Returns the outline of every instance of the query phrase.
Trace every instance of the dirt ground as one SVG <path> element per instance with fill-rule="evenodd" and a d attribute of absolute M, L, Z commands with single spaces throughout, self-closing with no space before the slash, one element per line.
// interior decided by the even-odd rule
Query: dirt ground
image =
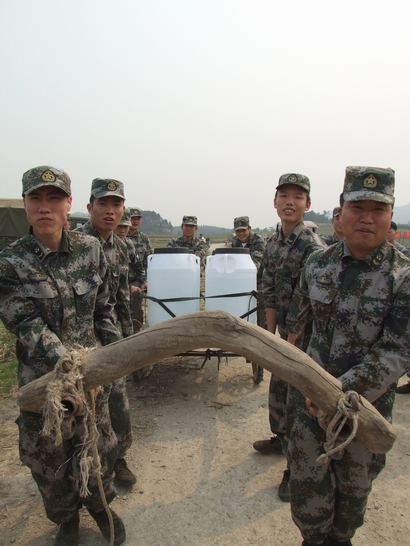
<path fill-rule="evenodd" d="M 128 380 L 128 387 L 135 438 L 127 459 L 139 478 L 133 489 L 118 488 L 118 498 L 111 504 L 124 520 L 127 531 L 127 544 L 147 546 L 276 545 L 301 545 L 301 538 L 298 530 L 291 520 L 289 506 L 278 500 L 277 490 L 285 464 L 283 457 L 269 457 L 258 454 L 251 448 L 254 440 L 269 437 L 267 405 L 268 373 L 261 384 L 255 385 L 251 376 L 251 366 L 242 358 L 230 358 L 228 363 L 223 359 L 218 370 L 217 359 L 213 358 L 201 369 L 203 357 L 176 357 L 157 364 L 149 377 L 138 384 Z M 17 428 L 14 422 L 18 412 L 14 398 L 0 400 L 0 545 L 49 546 L 52 542 L 58 528 L 46 518 L 38 491 L 27 469 L 19 462 L 17 446 Z M 358 531 L 354 540 L 354 546 L 410 545 L 410 395 L 397 395 L 394 421 L 400 434 L 388 458 L 387 467 L 375 483 L 369 502 L 365 525 Z M 84 509 L 81 513 L 81 544 L 92 546 L 107 544 Z"/>

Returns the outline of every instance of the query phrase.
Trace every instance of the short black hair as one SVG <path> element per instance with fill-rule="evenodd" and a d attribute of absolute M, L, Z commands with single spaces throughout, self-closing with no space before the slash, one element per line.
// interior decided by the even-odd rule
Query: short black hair
<path fill-rule="evenodd" d="M 391 227 L 390 225 L 391 229 L 393 229 L 395 231 L 397 231 L 397 224 L 393 221 L 391 221 Z"/>

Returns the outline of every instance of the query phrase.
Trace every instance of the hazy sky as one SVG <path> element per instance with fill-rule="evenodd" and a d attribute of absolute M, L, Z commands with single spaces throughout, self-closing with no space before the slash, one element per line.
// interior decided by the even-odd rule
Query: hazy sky
<path fill-rule="evenodd" d="M 73 182 L 73 211 L 86 211 L 91 182 L 94 177 L 113 177 L 125 183 L 127 205 L 155 211 L 178 226 L 184 213 L 197 215 L 199 223 L 230 227 L 235 216 L 249 214 L 253 228 L 271 226 L 278 220 L 271 201 L 280 174 L 297 171 L 309 176 L 312 186 L 312 209 L 318 212 L 336 207 L 346 165 L 371 165 L 396 169 L 396 205 L 410 204 L 410 33 L 408 29 L 408 4 L 403 0 L 287 1 L 251 0 L 0 0 L 0 108 L 0 197 L 20 197 L 22 172 L 32 167 L 47 164 L 67 170 Z"/>

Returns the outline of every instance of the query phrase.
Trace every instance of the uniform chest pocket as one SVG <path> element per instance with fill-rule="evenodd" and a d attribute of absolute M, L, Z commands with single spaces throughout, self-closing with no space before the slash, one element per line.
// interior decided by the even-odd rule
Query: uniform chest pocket
<path fill-rule="evenodd" d="M 77 318 L 78 321 L 84 320 L 84 318 L 92 316 L 94 312 L 95 302 L 99 286 L 102 284 L 102 278 L 97 274 L 75 281 L 72 286 L 74 295 Z"/>
<path fill-rule="evenodd" d="M 323 285 L 313 284 L 308 287 L 308 296 L 310 299 L 314 314 L 323 324 L 327 325 L 335 313 L 335 299 L 337 292 L 333 284 L 329 285 Z"/>
<path fill-rule="evenodd" d="M 28 298 L 34 298 L 40 300 L 46 300 L 56 298 L 58 294 L 56 289 L 51 282 L 43 281 L 33 282 L 29 284 L 23 284 L 23 290 L 24 296 Z"/>

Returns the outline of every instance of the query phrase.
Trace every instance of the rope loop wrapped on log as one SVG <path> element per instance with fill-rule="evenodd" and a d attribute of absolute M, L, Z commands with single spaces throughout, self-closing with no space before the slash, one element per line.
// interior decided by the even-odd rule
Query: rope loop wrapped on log
<path fill-rule="evenodd" d="M 80 477 L 79 490 L 82 497 L 89 495 L 88 484 L 90 474 L 94 473 L 99 479 L 101 472 L 101 466 L 97 451 L 98 437 L 95 414 L 95 399 L 101 387 L 85 392 L 83 386 L 82 361 L 85 354 L 89 353 L 92 349 L 79 348 L 68 352 L 58 360 L 55 366 L 52 377 L 46 388 L 46 401 L 43 407 L 44 424 L 42 433 L 54 439 L 54 445 L 59 445 L 65 440 L 72 438 L 76 429 L 76 419 L 81 417 L 83 434 L 77 452 L 80 468 Z"/>
<path fill-rule="evenodd" d="M 316 458 L 319 464 L 324 463 L 330 458 L 340 460 L 343 456 L 343 449 L 353 440 L 356 435 L 358 424 L 358 417 L 360 396 L 354 391 L 347 391 L 345 395 L 338 400 L 337 408 L 337 412 L 328 424 L 328 418 L 320 409 L 318 416 L 319 423 L 326 431 L 326 441 L 324 445 L 325 453 Z M 348 429 L 348 434 L 345 433 Z"/>

